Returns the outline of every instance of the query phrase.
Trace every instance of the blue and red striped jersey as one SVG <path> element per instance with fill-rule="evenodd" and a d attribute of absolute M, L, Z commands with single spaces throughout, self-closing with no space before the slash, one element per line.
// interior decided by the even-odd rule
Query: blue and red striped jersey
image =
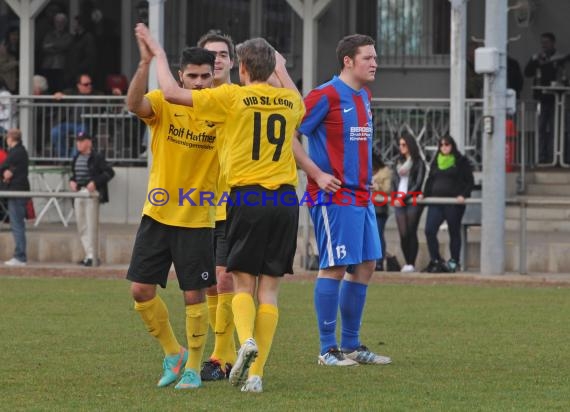
<path fill-rule="evenodd" d="M 371 94 L 368 88 L 363 88 L 357 92 L 336 76 L 332 80 L 311 91 L 305 98 L 306 113 L 298 132 L 307 136 L 309 144 L 309 156 L 322 171 L 333 175 L 342 182 L 343 196 L 350 194 L 353 200 L 352 204 L 366 207 L 369 203 L 369 188 L 371 183 L 372 169 L 372 150 L 373 130 L 372 115 L 370 107 Z M 322 192 L 315 181 L 309 177 L 307 187 L 308 192 L 315 204 L 326 202 L 327 197 Z"/>

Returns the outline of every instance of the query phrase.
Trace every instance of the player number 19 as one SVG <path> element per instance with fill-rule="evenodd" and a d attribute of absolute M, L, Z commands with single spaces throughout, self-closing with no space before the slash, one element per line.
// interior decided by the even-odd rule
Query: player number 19
<path fill-rule="evenodd" d="M 282 151 L 282 147 L 285 140 L 286 128 L 286 120 L 284 116 L 280 114 L 274 113 L 269 115 L 267 119 L 266 134 L 268 142 L 276 146 L 272 159 L 275 162 L 279 160 Z M 260 112 L 254 112 L 253 142 L 252 155 L 252 160 L 259 160 L 260 156 L 262 113 Z"/>

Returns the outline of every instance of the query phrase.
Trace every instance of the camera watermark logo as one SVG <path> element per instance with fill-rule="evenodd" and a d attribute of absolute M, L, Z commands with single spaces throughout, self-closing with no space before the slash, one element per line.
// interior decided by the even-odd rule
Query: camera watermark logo
<path fill-rule="evenodd" d="M 147 197 L 149 203 L 155 206 L 162 206 L 166 205 L 169 201 L 170 200 L 170 196 L 167 190 L 163 188 L 155 188 L 151 190 L 150 190 Z"/>

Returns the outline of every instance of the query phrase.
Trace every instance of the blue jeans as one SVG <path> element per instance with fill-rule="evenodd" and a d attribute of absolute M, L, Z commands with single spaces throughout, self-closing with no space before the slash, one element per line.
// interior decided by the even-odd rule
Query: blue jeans
<path fill-rule="evenodd" d="M 68 144 L 67 137 L 70 134 L 74 136 L 81 132 L 85 132 L 86 128 L 84 124 L 74 123 L 60 123 L 51 129 L 51 139 L 53 150 L 54 157 L 66 158 L 71 156 L 73 151 L 75 151 L 74 145 L 71 153 L 70 148 Z"/>
<path fill-rule="evenodd" d="M 15 248 L 14 257 L 23 262 L 27 262 L 26 247 L 25 218 L 26 214 L 26 208 L 27 198 L 8 198 L 8 209 L 11 229 L 15 244 Z"/>

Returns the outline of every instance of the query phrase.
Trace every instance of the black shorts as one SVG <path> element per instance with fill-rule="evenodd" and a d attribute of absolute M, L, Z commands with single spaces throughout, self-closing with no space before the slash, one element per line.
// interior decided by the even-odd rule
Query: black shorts
<path fill-rule="evenodd" d="M 261 274 L 273 276 L 282 276 L 287 273 L 293 274 L 293 263 L 296 250 L 299 213 L 298 199 L 294 187 L 289 185 L 284 185 L 276 190 L 269 190 L 259 186 L 248 186 L 232 188 L 228 205 L 226 237 L 228 248 L 227 271 L 235 271 L 244 272 L 256 276 Z M 252 202 L 259 204 L 253 205 L 240 201 L 245 193 L 250 194 L 249 199 L 271 199 L 274 195 L 278 201 L 269 201 Z"/>
<path fill-rule="evenodd" d="M 177 276 L 180 289 L 186 291 L 204 289 L 216 283 L 214 257 L 212 246 L 213 240 L 213 228 L 187 228 L 165 225 L 145 215 L 142 219 L 136 237 L 130 264 L 127 274 L 127 279 L 138 283 L 159 285 L 165 289 L 170 268 L 173 263 Z"/>
<path fill-rule="evenodd" d="M 228 245 L 226 239 L 226 220 L 222 221 L 216 221 L 216 224 L 214 232 L 214 246 L 215 262 L 216 266 L 220 266 L 227 267 Z"/>

